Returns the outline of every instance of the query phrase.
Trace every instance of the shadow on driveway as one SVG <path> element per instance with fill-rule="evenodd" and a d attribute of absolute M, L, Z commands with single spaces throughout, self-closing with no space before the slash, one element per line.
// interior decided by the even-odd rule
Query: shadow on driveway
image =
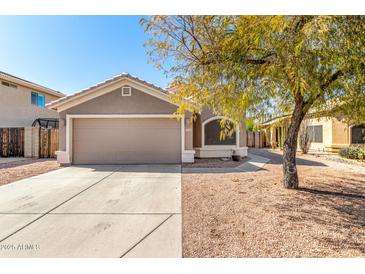
<path fill-rule="evenodd" d="M 177 164 L 128 164 L 122 165 L 124 164 L 96 165 L 91 164 L 89 165 L 72 165 L 75 167 L 84 168 L 88 168 L 93 169 L 93 171 L 103 172 L 104 171 L 112 171 L 117 170 L 118 172 L 135 173 L 169 173 L 173 174 L 177 173 L 181 173 L 181 165 Z"/>
<path fill-rule="evenodd" d="M 270 160 L 270 164 L 277 165 L 282 165 L 283 161 L 283 156 L 277 153 L 272 152 L 267 149 L 261 149 L 249 148 L 249 153 L 250 153 L 264 157 L 271 159 Z M 304 159 L 297 156 L 296 161 L 297 165 L 306 166 L 328 166 L 324 164 L 324 163 L 316 161 Z"/>

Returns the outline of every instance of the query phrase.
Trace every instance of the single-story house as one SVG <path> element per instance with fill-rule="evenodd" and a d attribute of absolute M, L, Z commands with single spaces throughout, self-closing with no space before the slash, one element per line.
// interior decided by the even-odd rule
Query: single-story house
<path fill-rule="evenodd" d="M 34 121 L 40 118 L 53 119 L 57 119 L 58 115 L 57 111 L 46 108 L 45 105 L 50 102 L 66 96 L 62 93 L 54 90 L 29 81 L 7 73 L 0 71 L 0 128 L 14 128 L 31 127 Z"/>
<path fill-rule="evenodd" d="M 347 123 L 340 114 L 335 117 L 328 117 L 324 115 L 319 115 L 311 114 L 304 120 L 304 124 L 311 134 L 310 150 L 315 151 L 332 152 L 336 152 L 340 149 L 348 146 L 352 144 L 364 144 L 365 136 L 365 124 L 361 124 Z M 285 115 L 268 120 L 262 124 L 262 129 L 261 130 L 264 134 L 264 142 L 267 146 L 278 147 L 282 148 L 283 146 L 290 120 L 290 115 Z M 299 139 L 298 141 L 298 148 L 299 146 Z"/>
<path fill-rule="evenodd" d="M 237 131 L 231 136 L 221 141 L 219 120 L 229 118 L 214 115 L 210 110 L 203 110 L 194 121 L 190 120 L 192 113 L 187 113 L 180 119 L 175 113 L 178 105 L 171 102 L 168 91 L 142 80 L 127 73 L 123 73 L 113 78 L 76 93 L 51 102 L 48 107 L 58 112 L 60 117 L 59 130 L 59 150 L 57 154 L 58 161 L 62 164 L 147 164 L 194 162 L 194 157 L 226 157 L 232 155 L 233 151 L 243 157 L 247 155 L 245 132 L 245 125 L 235 125 Z"/>

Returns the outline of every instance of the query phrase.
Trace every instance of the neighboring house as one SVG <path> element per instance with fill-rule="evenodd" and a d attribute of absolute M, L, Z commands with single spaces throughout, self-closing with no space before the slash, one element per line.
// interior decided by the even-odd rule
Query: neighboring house
<path fill-rule="evenodd" d="M 46 104 L 52 101 L 65 96 L 65 95 L 59 92 L 42 86 L 0 71 L 0 128 L 21 127 L 31 127 L 34 121 L 39 118 L 58 118 L 58 113 L 45 107 Z"/>
<path fill-rule="evenodd" d="M 144 164 L 194 162 L 194 156 L 201 157 L 220 157 L 229 156 L 234 152 L 243 156 L 247 156 L 247 149 L 245 141 L 245 127 L 236 126 L 236 132 L 233 136 L 222 141 L 220 137 L 219 121 L 224 117 L 215 117 L 211 112 L 206 110 L 199 114 L 195 122 L 191 122 L 191 113 L 186 113 L 182 119 L 177 119 L 175 113 L 177 106 L 170 101 L 167 91 L 128 74 L 124 73 L 111 79 L 71 95 L 52 102 L 47 106 L 52 109 L 57 110 L 60 116 L 59 134 L 59 150 L 57 154 L 58 161 L 62 164 Z"/>
<path fill-rule="evenodd" d="M 365 132 L 365 124 L 347 124 L 339 114 L 337 117 L 310 117 L 306 118 L 303 125 L 307 126 L 309 131 L 311 134 L 311 139 L 310 150 L 329 152 L 337 152 L 340 148 L 348 146 L 352 144 L 364 144 Z M 282 149 L 286 135 L 290 118 L 289 114 L 284 116 L 277 117 L 262 124 L 266 146 L 281 147 Z"/>

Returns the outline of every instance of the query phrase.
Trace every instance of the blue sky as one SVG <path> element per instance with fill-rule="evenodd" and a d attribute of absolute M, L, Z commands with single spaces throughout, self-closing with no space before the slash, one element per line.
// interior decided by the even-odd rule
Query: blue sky
<path fill-rule="evenodd" d="M 139 24 L 140 17 L 136 16 L 0 16 L 0 70 L 57 90 L 69 94 L 99 82 L 123 72 L 128 72 L 143 79 L 165 88 L 168 82 L 163 72 L 158 70 L 149 63 L 143 45 L 146 40 L 144 29 Z"/>

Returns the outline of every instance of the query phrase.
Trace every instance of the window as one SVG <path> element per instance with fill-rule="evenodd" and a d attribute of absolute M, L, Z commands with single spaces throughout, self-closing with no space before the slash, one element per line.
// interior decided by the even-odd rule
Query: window
<path fill-rule="evenodd" d="M 122 87 L 122 96 L 131 96 L 131 87 Z"/>
<path fill-rule="evenodd" d="M 31 92 L 31 104 L 34 105 L 38 106 L 39 107 L 45 107 L 45 96 L 41 94 L 35 92 Z"/>
<path fill-rule="evenodd" d="M 17 88 L 17 84 L 16 86 L 15 84 L 3 81 L 2 82 L 1 81 L 2 85 L 13 88 Z"/>
<path fill-rule="evenodd" d="M 31 104 L 34 105 L 38 105 L 38 94 L 34 92 L 32 92 L 31 95 Z"/>
<path fill-rule="evenodd" d="M 351 129 L 351 143 L 354 144 L 364 144 L 365 142 L 365 125 L 356 125 L 358 126 L 353 126 Z"/>
<path fill-rule="evenodd" d="M 311 142 L 318 143 L 322 143 L 323 141 L 323 126 L 321 125 L 317 125 L 315 126 L 308 126 L 307 129 L 309 133 L 311 138 Z"/>
<path fill-rule="evenodd" d="M 233 133 L 232 136 L 227 136 L 223 139 L 220 138 L 221 128 L 220 121 L 222 120 L 218 119 L 208 122 L 204 127 L 204 145 L 236 145 L 236 132 Z M 226 127 L 228 128 L 226 129 L 231 129 L 235 126 L 234 125 L 233 123 L 227 123 Z"/>

